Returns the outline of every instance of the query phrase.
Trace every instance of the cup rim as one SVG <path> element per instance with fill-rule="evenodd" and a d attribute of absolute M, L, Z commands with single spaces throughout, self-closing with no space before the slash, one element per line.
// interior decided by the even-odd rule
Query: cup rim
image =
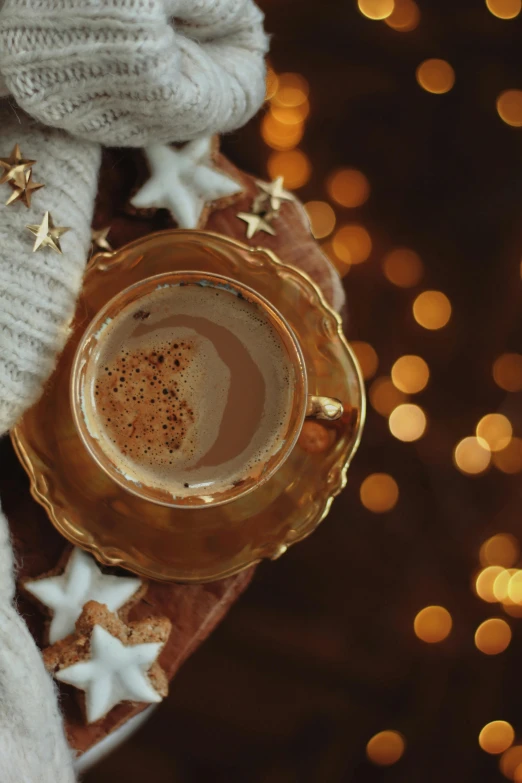
<path fill-rule="evenodd" d="M 210 509 L 235 501 L 248 495 L 266 483 L 283 464 L 291 453 L 297 441 L 305 419 L 308 394 L 308 383 L 305 359 L 299 342 L 291 326 L 277 308 L 267 299 L 253 288 L 225 275 L 201 271 L 181 270 L 151 276 L 143 279 L 120 291 L 103 305 L 88 324 L 77 346 L 71 369 L 69 392 L 72 417 L 79 438 L 89 454 L 108 477 L 117 483 L 120 487 L 145 501 L 170 508 L 189 509 Z M 82 406 L 82 392 L 89 357 L 98 344 L 101 330 L 109 312 L 123 300 L 121 307 L 125 307 L 160 285 L 169 284 L 174 285 L 177 281 L 192 280 L 196 283 L 203 279 L 237 290 L 262 308 L 265 315 L 278 333 L 290 356 L 290 361 L 295 373 L 295 385 L 291 408 L 293 420 L 284 437 L 283 445 L 271 459 L 271 464 L 249 487 L 226 491 L 227 497 L 207 502 L 197 495 L 189 496 L 181 502 L 152 496 L 155 491 L 130 480 L 112 463 L 88 428 Z"/>

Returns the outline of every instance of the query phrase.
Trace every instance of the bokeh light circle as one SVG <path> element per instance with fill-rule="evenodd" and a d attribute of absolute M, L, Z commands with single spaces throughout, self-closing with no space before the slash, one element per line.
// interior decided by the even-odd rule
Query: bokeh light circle
<path fill-rule="evenodd" d="M 451 317 L 451 304 L 447 296 L 440 291 L 428 290 L 418 295 L 413 304 L 413 312 L 415 320 L 423 327 L 429 330 L 437 330 L 442 328 L 447 325 Z"/>
<path fill-rule="evenodd" d="M 395 0 L 395 6 L 391 15 L 384 20 L 387 25 L 396 31 L 401 32 L 408 32 L 413 30 L 418 26 L 420 19 L 420 11 L 417 3 L 412 0 Z"/>
<path fill-rule="evenodd" d="M 340 228 L 335 234 L 333 238 L 333 248 L 335 253 L 340 260 L 346 263 L 353 265 L 361 263 L 367 260 L 372 250 L 372 243 L 371 238 L 368 232 L 363 226 L 356 224 L 349 224 Z"/>
<path fill-rule="evenodd" d="M 368 180 L 364 174 L 356 169 L 344 168 L 333 172 L 329 177 L 326 184 L 327 190 L 331 199 L 344 207 L 353 208 L 360 206 L 366 202 L 370 194 L 370 185 Z"/>
<path fill-rule="evenodd" d="M 392 412 L 389 417 L 389 428 L 392 435 L 399 440 L 406 442 L 412 442 L 417 440 L 422 437 L 426 429 L 427 422 L 425 413 L 418 405 L 406 403 L 398 406 Z"/>
<path fill-rule="evenodd" d="M 389 511 L 394 508 L 397 503 L 399 496 L 399 491 L 397 483 L 390 475 L 383 473 L 375 473 L 367 477 L 360 486 L 360 498 L 363 505 L 366 509 L 375 513 L 384 513 Z"/>
<path fill-rule="evenodd" d="M 267 167 L 269 175 L 272 180 L 280 176 L 283 177 L 285 187 L 289 189 L 297 189 L 305 185 L 310 178 L 312 169 L 311 164 L 307 156 L 300 150 L 294 150 L 283 152 L 276 152 L 271 154 L 268 159 Z"/>
<path fill-rule="evenodd" d="M 492 565 L 500 566 L 507 568 L 514 566 L 518 559 L 520 554 L 520 548 L 517 540 L 513 535 L 505 533 L 498 533 L 486 540 L 481 546 L 479 555 L 480 561 L 483 566 Z"/>
<path fill-rule="evenodd" d="M 522 0 L 486 0 L 486 5 L 489 11 L 495 16 L 501 19 L 506 19 L 504 20 L 512 19 L 519 15 L 522 9 Z"/>
<path fill-rule="evenodd" d="M 517 392 L 522 390 L 522 355 L 512 352 L 503 354 L 496 359 L 493 365 L 493 377 L 497 385 L 506 391 L 513 392 Z"/>
<path fill-rule="evenodd" d="M 507 124 L 513 127 L 522 127 L 522 90 L 514 89 L 510 89 L 501 93 L 497 100 L 497 111 L 501 119 Z"/>
<path fill-rule="evenodd" d="M 479 422 L 476 429 L 476 434 L 482 444 L 486 446 L 490 451 L 494 452 L 503 450 L 509 443 L 511 439 L 513 430 L 510 421 L 502 414 L 495 413 L 484 416 Z"/>
<path fill-rule="evenodd" d="M 452 619 L 448 610 L 441 606 L 434 605 L 423 608 L 417 615 L 414 620 L 414 631 L 416 636 L 423 641 L 427 643 L 439 643 L 446 639 L 450 634 L 452 627 Z"/>
<path fill-rule="evenodd" d="M 382 376 L 375 379 L 369 390 L 369 397 L 371 405 L 380 415 L 388 417 L 397 406 L 407 401 L 407 396 L 396 388 L 391 379 L 387 376 Z"/>
<path fill-rule="evenodd" d="M 512 633 L 510 627 L 506 621 L 500 618 L 490 618 L 482 623 L 477 629 L 475 635 L 475 644 L 478 650 L 487 655 L 496 655 L 501 653 L 506 650 L 510 643 L 512 637 Z"/>
<path fill-rule="evenodd" d="M 376 351 L 369 343 L 361 341 L 351 341 L 350 345 L 356 356 L 364 379 L 366 380 L 372 378 L 377 370 L 378 366 L 378 357 Z"/>
<path fill-rule="evenodd" d="M 491 722 L 484 726 L 479 735 L 479 745 L 484 751 L 490 754 L 500 754 L 507 750 L 513 743 L 515 736 L 513 728 L 507 721 L 497 720 Z"/>
<path fill-rule="evenodd" d="M 488 603 L 494 603 L 498 601 L 494 593 L 494 585 L 497 578 L 505 569 L 501 566 L 488 566 L 479 573 L 475 580 L 475 589 L 479 597 L 484 601 Z"/>
<path fill-rule="evenodd" d="M 522 763 L 522 745 L 514 745 L 504 752 L 500 760 L 499 766 L 502 773 L 505 777 L 511 780 L 515 780 L 515 773 Z"/>
<path fill-rule="evenodd" d="M 397 360 L 392 367 L 391 374 L 392 380 L 394 384 L 399 390 L 409 394 L 414 394 L 423 390 L 427 385 L 429 378 L 429 369 L 427 364 L 421 357 L 414 355 L 404 355 Z"/>
<path fill-rule="evenodd" d="M 400 732 L 388 730 L 380 732 L 372 737 L 369 741 L 366 748 L 366 753 L 369 760 L 373 763 L 380 766 L 389 766 L 397 762 L 402 756 L 405 750 L 405 742 Z"/>
<path fill-rule="evenodd" d="M 399 287 L 407 288 L 412 287 L 419 283 L 423 274 L 423 267 L 421 259 L 416 252 L 407 248 L 396 248 L 385 256 L 383 260 L 383 270 L 385 275 L 388 280 Z"/>
<path fill-rule="evenodd" d="M 394 0 L 358 0 L 358 7 L 362 14 L 368 18 L 374 20 L 381 20 L 385 19 L 391 15 L 394 9 Z"/>
<path fill-rule="evenodd" d="M 514 474 L 522 471 L 522 439 L 514 437 L 504 449 L 493 454 L 493 463 L 497 469 L 507 474 Z"/>
<path fill-rule="evenodd" d="M 448 92 L 453 86 L 455 82 L 455 73 L 451 65 L 447 61 L 440 59 L 434 58 L 426 60 L 419 65 L 416 72 L 416 77 L 420 86 L 428 92 L 435 94 L 443 94 Z"/>
<path fill-rule="evenodd" d="M 486 471 L 491 461 L 491 454 L 490 450 L 484 447 L 484 443 L 475 437 L 470 436 L 465 438 L 458 443 L 455 449 L 454 456 L 454 460 L 457 467 L 461 472 L 470 475 L 478 475 Z"/>
<path fill-rule="evenodd" d="M 336 219 L 335 213 L 331 206 L 326 202 L 322 201 L 311 201 L 304 204 L 305 209 L 308 215 L 310 222 L 312 235 L 317 239 L 321 239 L 326 237 L 332 232 L 335 227 Z"/>

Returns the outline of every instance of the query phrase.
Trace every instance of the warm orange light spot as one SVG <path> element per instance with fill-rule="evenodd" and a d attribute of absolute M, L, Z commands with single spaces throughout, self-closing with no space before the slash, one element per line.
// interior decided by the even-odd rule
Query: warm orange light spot
<path fill-rule="evenodd" d="M 397 503 L 399 496 L 399 491 L 397 483 L 390 475 L 382 473 L 375 473 L 367 477 L 363 482 L 360 488 L 360 498 L 363 505 L 369 510 L 375 513 L 383 513 L 391 510 Z"/>
<path fill-rule="evenodd" d="M 477 436 L 489 450 L 493 452 L 503 450 L 509 443 L 512 436 L 512 426 L 509 420 L 504 415 L 495 413 L 484 416 L 477 425 L 476 432 Z"/>
<path fill-rule="evenodd" d="M 500 760 L 499 766 L 502 773 L 505 777 L 511 780 L 516 780 L 515 773 L 519 771 L 517 769 L 522 763 L 522 745 L 516 745 L 505 751 Z"/>
<path fill-rule="evenodd" d="M 268 113 L 263 117 L 261 125 L 261 135 L 266 144 L 276 150 L 286 150 L 291 149 L 298 145 L 302 138 L 304 133 L 304 127 L 303 123 L 292 125 L 285 124 L 277 121 L 272 114 Z"/>
<path fill-rule="evenodd" d="M 323 251 L 329 258 L 331 262 L 335 267 L 342 278 L 344 278 L 349 272 L 352 266 L 348 263 L 341 261 L 335 253 L 333 246 L 333 242 L 329 240 L 321 244 L 321 247 Z"/>
<path fill-rule="evenodd" d="M 275 179 L 281 175 L 284 179 L 284 184 L 287 189 L 298 189 L 307 183 L 310 177 L 312 168 L 308 157 L 300 150 L 293 150 L 284 152 L 276 152 L 271 154 L 268 160 L 267 168 L 271 179 Z"/>
<path fill-rule="evenodd" d="M 501 573 L 495 578 L 493 585 L 493 594 L 498 602 L 506 602 L 511 603 L 511 599 L 509 597 L 509 587 L 511 579 L 517 572 L 518 569 L 510 568 L 508 569 L 503 569 Z"/>
<path fill-rule="evenodd" d="M 501 653 L 508 647 L 512 637 L 511 628 L 505 620 L 498 618 L 491 618 L 482 623 L 477 629 L 475 635 L 475 644 L 478 650 L 487 655 L 496 655 Z M 497 752 L 502 752 L 505 748 Z"/>
<path fill-rule="evenodd" d="M 452 619 L 450 613 L 443 606 L 428 606 L 420 611 L 416 616 L 414 622 L 414 632 L 418 638 L 427 643 L 438 643 L 447 638 L 451 631 L 452 625 Z"/>
<path fill-rule="evenodd" d="M 517 89 L 509 89 L 500 94 L 497 100 L 497 111 L 502 120 L 507 124 L 513 127 L 522 127 L 522 91 Z"/>
<path fill-rule="evenodd" d="M 407 442 L 412 442 L 421 438 L 425 431 L 427 423 L 425 413 L 419 406 L 412 404 L 402 404 L 395 408 L 390 415 L 389 420 L 389 429 L 393 436 L 402 441 Z"/>
<path fill-rule="evenodd" d="M 489 723 L 481 730 L 478 741 L 481 748 L 486 752 L 492 754 L 499 754 L 504 752 L 512 745 L 515 736 L 513 728 L 510 724 L 504 721 L 498 720 Z"/>
<path fill-rule="evenodd" d="M 486 0 L 487 7 L 493 15 L 501 19 L 512 19 L 519 15 L 522 8 L 522 4 L 521 0 Z"/>
<path fill-rule="evenodd" d="M 495 603 L 497 599 L 493 591 L 495 582 L 497 578 L 504 570 L 504 568 L 500 566 L 488 566 L 479 573 L 475 582 L 475 589 L 479 597 L 484 601 L 490 603 Z"/>
<path fill-rule="evenodd" d="M 333 230 L 335 226 L 336 220 L 335 212 L 329 204 L 323 201 L 309 201 L 304 206 L 310 221 L 312 234 L 316 239 L 320 239 L 329 235 Z"/>
<path fill-rule="evenodd" d="M 406 355 L 399 358 L 394 364 L 391 371 L 391 375 L 394 385 L 401 391 L 411 394 L 417 393 L 423 390 L 427 385 L 429 378 L 429 369 L 427 364 L 421 357 L 413 355 Z"/>
<path fill-rule="evenodd" d="M 299 106 L 293 107 L 284 107 L 273 105 L 270 108 L 270 113 L 276 121 L 285 125 L 300 125 L 308 117 L 310 110 L 309 102 L 307 100 Z"/>
<path fill-rule="evenodd" d="M 266 83 L 265 100 L 270 100 L 274 96 L 277 91 L 279 84 L 279 80 L 277 75 L 273 69 L 268 65 L 266 75 Z"/>
<path fill-rule="evenodd" d="M 501 533 L 493 536 L 488 539 L 482 544 L 479 555 L 481 564 L 485 566 L 490 565 L 501 566 L 505 568 L 509 568 L 517 562 L 520 552 L 519 545 L 515 537 L 509 534 Z"/>
<path fill-rule="evenodd" d="M 497 385 L 503 389 L 510 392 L 517 392 L 522 390 L 522 355 L 515 353 L 506 353 L 498 357 L 493 366 L 493 377 Z"/>
<path fill-rule="evenodd" d="M 428 59 L 419 65 L 416 72 L 416 77 L 419 85 L 429 92 L 435 94 L 442 94 L 448 92 L 453 86 L 455 82 L 455 73 L 453 68 L 447 61 L 440 59 Z"/>
<path fill-rule="evenodd" d="M 392 283 L 400 287 L 406 288 L 414 286 L 421 280 L 423 272 L 422 262 L 418 254 L 407 248 L 398 248 L 385 255 L 383 262 L 383 270 L 386 277 Z"/>
<path fill-rule="evenodd" d="M 279 83 L 278 88 L 272 99 L 272 103 L 277 106 L 284 107 L 295 107 L 300 106 L 306 102 L 309 94 L 309 86 L 307 81 L 302 75 L 295 73 L 283 73 L 279 75 Z"/>
<path fill-rule="evenodd" d="M 513 777 L 514 783 L 522 783 L 522 764 L 519 764 L 515 770 L 513 774 Z"/>
<path fill-rule="evenodd" d="M 522 471 L 522 440 L 519 438 L 512 438 L 508 445 L 502 450 L 493 454 L 493 462 L 496 467 L 503 472 L 509 474 L 514 474 Z"/>
<path fill-rule="evenodd" d="M 407 401 L 407 396 L 397 389 L 390 378 L 386 376 L 381 376 L 374 381 L 371 386 L 369 392 L 370 403 L 375 410 L 383 416 L 388 417 L 397 406 Z"/>
<path fill-rule="evenodd" d="M 368 232 L 364 227 L 357 224 L 350 224 L 342 227 L 336 232 L 333 238 L 333 245 L 334 251 L 341 261 L 354 265 L 366 261 L 370 254 L 372 249 L 372 243 L 371 238 Z"/>
<path fill-rule="evenodd" d="M 447 296 L 439 291 L 429 290 L 421 293 L 415 300 L 413 304 L 413 312 L 415 320 L 423 327 L 430 330 L 436 330 L 442 328 L 449 322 L 451 315 L 451 305 Z"/>
<path fill-rule="evenodd" d="M 366 380 L 374 376 L 378 366 L 378 357 L 376 351 L 369 343 L 360 341 L 352 341 L 350 345 L 355 354 L 360 366 L 363 377 Z"/>
<path fill-rule="evenodd" d="M 389 766 L 397 762 L 402 756 L 405 750 L 405 741 L 401 734 L 395 731 L 386 730 L 374 735 L 367 744 L 366 751 L 368 759 L 373 763 L 380 766 Z"/>
<path fill-rule="evenodd" d="M 385 23 L 394 30 L 401 32 L 408 32 L 413 30 L 418 26 L 420 19 L 420 11 L 416 3 L 412 0 L 395 0 L 395 6 L 391 15 L 385 19 Z"/>
<path fill-rule="evenodd" d="M 491 453 L 489 449 L 485 448 L 483 443 L 474 437 L 467 437 L 460 441 L 456 447 L 454 454 L 454 460 L 457 467 L 461 472 L 471 475 L 477 475 L 483 473 L 488 467 L 491 460 Z"/>
<path fill-rule="evenodd" d="M 326 186 L 330 198 L 345 207 L 354 208 L 360 206 L 366 202 L 370 194 L 370 185 L 368 180 L 364 174 L 356 169 L 347 168 L 337 170 L 328 178 Z"/>

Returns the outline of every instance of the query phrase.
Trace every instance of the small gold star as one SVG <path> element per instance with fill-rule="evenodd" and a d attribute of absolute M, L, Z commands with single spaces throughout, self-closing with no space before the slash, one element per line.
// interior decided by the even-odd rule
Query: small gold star
<path fill-rule="evenodd" d="M 109 242 L 108 243 L 107 237 L 112 227 L 109 226 L 99 230 L 92 228 L 91 231 L 91 241 L 94 247 L 103 250 L 108 251 L 112 251 L 113 249 Z"/>
<path fill-rule="evenodd" d="M 246 237 L 250 239 L 258 232 L 262 231 L 272 235 L 276 234 L 274 228 L 263 218 L 267 215 L 246 213 L 240 212 L 242 213 L 237 213 L 237 218 L 243 220 L 247 225 Z"/>
<path fill-rule="evenodd" d="M 17 174 L 23 172 L 28 168 L 35 164 L 36 160 L 23 160 L 20 148 L 18 144 L 15 144 L 9 158 L 1 159 L 0 157 L 0 166 L 5 170 L 0 179 L 0 184 L 13 180 Z"/>
<path fill-rule="evenodd" d="M 63 234 L 70 230 L 68 227 L 61 227 L 55 226 L 52 217 L 47 210 L 41 224 L 31 225 L 25 226 L 36 238 L 33 248 L 33 253 L 41 247 L 48 247 L 61 254 L 62 252 L 59 239 Z"/>
<path fill-rule="evenodd" d="M 256 183 L 261 190 L 270 197 L 270 204 L 272 209 L 278 211 L 281 205 L 281 201 L 295 201 L 294 196 L 283 189 L 284 178 L 281 175 L 270 183 L 266 183 L 261 181 L 256 181 Z"/>
<path fill-rule="evenodd" d="M 41 183 L 32 182 L 32 170 L 18 172 L 16 173 L 14 179 L 10 181 L 11 186 L 15 189 L 6 202 L 6 205 L 10 205 L 20 199 L 28 209 L 31 206 L 32 192 L 45 186 Z"/>

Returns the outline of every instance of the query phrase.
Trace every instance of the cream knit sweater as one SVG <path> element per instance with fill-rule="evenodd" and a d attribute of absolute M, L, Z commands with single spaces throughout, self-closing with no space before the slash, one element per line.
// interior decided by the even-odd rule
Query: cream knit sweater
<path fill-rule="evenodd" d="M 156 142 L 188 141 L 202 135 L 231 130 L 245 123 L 259 107 L 264 95 L 264 56 L 267 46 L 260 12 L 251 0 L 4 0 L 0 0 L 0 96 L 9 96 L 0 105 L 0 153 L 7 156 L 16 142 L 26 157 L 37 160 L 33 177 L 46 186 L 35 195 L 30 211 L 20 204 L 0 208 L 0 434 L 4 433 L 38 397 L 65 342 L 87 255 L 101 144 L 140 146 Z M 7 523 L 0 511 L 0 783 L 70 783 L 74 778 L 71 756 L 65 740 L 53 685 L 27 628 L 13 606 L 15 592 L 12 557 Z M 62 257 L 45 248 L 33 255 L 31 235 L 24 229 L 27 223 L 40 223 L 46 209 L 52 212 L 56 224 L 72 228 L 62 239 Z"/>

